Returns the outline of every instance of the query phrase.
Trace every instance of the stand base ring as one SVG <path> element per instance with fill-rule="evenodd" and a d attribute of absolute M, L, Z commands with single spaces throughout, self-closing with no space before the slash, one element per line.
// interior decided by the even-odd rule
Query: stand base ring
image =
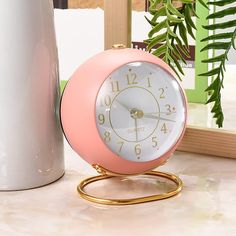
<path fill-rule="evenodd" d="M 105 175 L 93 176 L 95 177 L 88 178 L 84 180 L 78 185 L 77 190 L 81 196 L 83 198 L 89 201 L 96 203 L 107 205 L 129 205 L 142 203 L 160 200 L 172 197 L 176 195 L 182 190 L 183 184 L 181 179 L 175 175 L 169 173 L 156 171 L 150 171 L 143 174 L 144 175 L 162 177 L 166 179 L 170 180 L 175 183 L 176 187 L 174 190 L 164 193 L 153 195 L 142 197 L 126 199 L 109 199 L 97 197 L 90 195 L 85 191 L 85 187 L 90 184 L 94 182 L 100 181 L 106 179 L 112 178 L 118 176 Z"/>

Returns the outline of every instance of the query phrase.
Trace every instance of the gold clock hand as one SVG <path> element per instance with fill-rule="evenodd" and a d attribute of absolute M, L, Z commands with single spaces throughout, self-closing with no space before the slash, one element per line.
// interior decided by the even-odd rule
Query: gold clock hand
<path fill-rule="evenodd" d="M 166 121 L 175 122 L 177 121 L 173 120 L 161 117 L 153 115 L 145 114 L 144 113 L 143 117 L 146 118 L 154 119 Z"/>
<path fill-rule="evenodd" d="M 135 130 L 136 138 L 136 142 L 138 142 L 138 127 L 137 120 L 139 117 L 140 110 L 139 112 L 139 110 L 134 108 L 135 109 L 131 109 L 130 114 L 133 119 L 134 119 L 135 123 Z"/>
<path fill-rule="evenodd" d="M 133 119 L 135 120 L 135 128 L 136 138 L 136 142 L 138 142 L 138 129 L 137 118 Z"/>
<path fill-rule="evenodd" d="M 175 112 L 170 112 L 166 111 L 168 112 L 156 112 L 144 113 L 148 115 L 161 114 L 170 114 L 168 115 L 173 114 L 177 113 Z"/>

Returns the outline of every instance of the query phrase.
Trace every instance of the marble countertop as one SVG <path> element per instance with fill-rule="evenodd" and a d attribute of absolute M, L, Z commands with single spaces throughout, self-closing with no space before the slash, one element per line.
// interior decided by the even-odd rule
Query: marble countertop
<path fill-rule="evenodd" d="M 184 182 L 183 191 L 176 197 L 160 201 L 130 206 L 107 206 L 91 203 L 84 200 L 77 194 L 76 187 L 81 180 L 89 176 L 96 174 L 94 170 L 74 153 L 66 143 L 65 147 L 66 167 L 66 173 L 60 180 L 50 185 L 40 188 L 31 190 L 14 192 L 0 192 L 0 236 L 45 236 L 49 235 L 66 236 L 78 236 L 82 235 L 95 236 L 122 236 L 141 236 L 145 235 L 154 236 L 160 235 L 177 236 L 194 236 L 225 235 L 230 236 L 236 235 L 236 191 L 235 187 L 236 179 L 236 160 L 226 159 L 179 152 L 175 153 L 166 165 L 158 169 L 178 174 Z M 163 182 L 150 179 L 141 179 L 137 176 L 125 181 L 117 179 L 110 180 L 91 187 L 87 190 L 101 196 L 120 197 L 130 195 L 148 194 L 164 188 Z"/>

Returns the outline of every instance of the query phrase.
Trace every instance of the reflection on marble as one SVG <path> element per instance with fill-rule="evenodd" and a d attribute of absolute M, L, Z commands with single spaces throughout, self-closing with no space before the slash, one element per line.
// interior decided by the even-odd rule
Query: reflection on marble
<path fill-rule="evenodd" d="M 184 182 L 184 189 L 178 196 L 166 200 L 139 205 L 127 206 L 105 206 L 91 203 L 84 200 L 77 194 L 76 187 L 81 180 L 96 173 L 89 165 L 79 158 L 67 145 L 66 150 L 66 175 L 60 180 L 46 187 L 25 191 L 0 193 L 0 236 L 47 236 L 51 235 L 64 236 L 76 236 L 80 235 L 97 236 L 127 236 L 156 236 L 160 235 L 177 236 L 196 236 L 223 235 L 232 236 L 236 235 L 236 206 L 235 202 L 236 164 L 235 160 L 210 157 L 178 152 L 171 158 L 167 164 L 158 169 L 178 174 Z M 155 187 L 157 181 L 159 188 L 163 181 L 147 179 L 147 183 L 137 177 L 128 181 L 122 186 L 119 179 L 104 182 L 88 189 L 92 193 L 105 196 L 122 197 L 132 194 L 138 195 L 156 192 Z"/>
<path fill-rule="evenodd" d="M 122 199 L 129 198 L 133 198 L 153 195 L 162 193 L 172 191 L 176 188 L 174 183 L 170 181 L 163 178 L 155 178 L 147 176 L 140 175 L 140 176 L 131 177 L 127 178 L 115 178 L 94 183 L 94 184 L 87 187 L 86 190 L 89 193 L 95 196 L 106 198 L 113 198 L 117 199 L 122 198 Z M 114 186 L 116 186 L 115 188 L 114 190 Z"/>

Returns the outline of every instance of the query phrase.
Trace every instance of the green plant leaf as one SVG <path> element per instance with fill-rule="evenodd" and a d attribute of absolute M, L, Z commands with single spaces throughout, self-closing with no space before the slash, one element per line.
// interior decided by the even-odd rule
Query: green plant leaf
<path fill-rule="evenodd" d="M 159 57 L 165 53 L 166 49 L 166 45 L 164 44 L 160 46 L 155 50 L 154 49 L 153 54 L 158 57 Z"/>
<path fill-rule="evenodd" d="M 171 0 L 167 0 L 167 7 L 168 9 L 172 14 L 178 16 L 176 17 L 184 18 L 184 15 L 182 14 L 172 5 Z"/>
<path fill-rule="evenodd" d="M 163 6 L 161 7 L 160 7 L 158 11 L 156 10 L 154 15 L 153 16 L 152 21 L 156 22 L 158 18 L 165 15 L 165 7 Z"/>
<path fill-rule="evenodd" d="M 221 128 L 224 126 L 222 125 L 224 120 L 224 116 L 223 112 L 220 112 L 217 116 L 216 121 L 216 123 L 220 129 Z"/>
<path fill-rule="evenodd" d="M 151 26 L 156 26 L 158 23 L 156 21 L 150 20 L 145 16 L 144 15 L 145 18 Z"/>
<path fill-rule="evenodd" d="M 188 46 L 189 44 L 188 45 L 187 31 L 183 23 L 181 23 L 178 25 L 179 29 L 179 33 L 185 45 Z"/>
<path fill-rule="evenodd" d="M 236 14 L 236 7 L 232 7 L 219 11 L 215 12 L 207 16 L 207 19 L 211 19 L 220 18 L 230 15 L 232 15 Z"/>
<path fill-rule="evenodd" d="M 218 112 L 220 108 L 220 103 L 219 102 L 215 102 L 215 103 L 211 110 L 212 113 L 218 113 Z"/>
<path fill-rule="evenodd" d="M 201 40 L 201 42 L 203 42 L 213 40 L 225 39 L 232 38 L 233 33 L 231 32 L 229 33 L 224 33 L 214 34 L 207 37 Z"/>
<path fill-rule="evenodd" d="M 209 30 L 224 29 L 234 27 L 236 26 L 236 20 L 233 20 L 229 21 L 221 23 L 213 24 L 205 26 L 203 26 L 203 28 Z"/>
<path fill-rule="evenodd" d="M 166 19 L 164 20 L 159 23 L 154 27 L 152 29 L 149 33 L 148 36 L 149 38 L 153 37 L 154 34 L 159 32 L 161 30 L 165 28 L 167 24 Z"/>
<path fill-rule="evenodd" d="M 172 45 L 173 49 L 174 49 L 172 53 L 174 53 L 177 59 L 182 61 L 186 66 L 187 64 L 187 63 L 183 56 L 183 55 L 180 51 L 178 47 L 173 43 Z"/>
<path fill-rule="evenodd" d="M 167 27 L 167 33 L 173 37 L 176 38 L 178 37 L 171 29 L 170 27 Z"/>
<path fill-rule="evenodd" d="M 235 2 L 235 0 L 223 0 L 219 1 L 211 1 L 206 4 L 210 5 L 219 6 L 224 6 Z"/>
<path fill-rule="evenodd" d="M 176 40 L 177 44 L 181 50 L 184 55 L 189 58 L 191 58 L 189 51 L 189 49 L 185 46 L 183 45 L 181 40 L 178 38 L 180 37 L 176 38 L 175 37 L 175 42 Z"/>
<path fill-rule="evenodd" d="M 215 90 L 219 88 L 220 88 L 220 84 L 221 82 L 219 76 L 210 84 L 210 86 L 205 90 L 206 92 L 210 91 Z"/>
<path fill-rule="evenodd" d="M 222 80 L 221 82 L 219 75 L 211 84 L 206 91 L 213 91 L 212 95 L 210 97 L 207 102 L 207 104 L 213 102 L 214 104 L 212 109 L 211 110 L 212 114 L 213 112 L 213 118 L 216 118 L 216 123 L 220 129 L 223 125 L 224 117 L 221 104 L 221 95 L 220 93 L 222 85 Z"/>
<path fill-rule="evenodd" d="M 188 4 L 192 4 L 196 1 L 192 0 L 179 0 L 183 3 Z"/>
<path fill-rule="evenodd" d="M 163 42 L 165 40 L 167 32 L 166 34 L 166 32 L 164 33 L 159 35 L 153 38 L 149 43 L 147 48 L 148 52 L 150 50 L 159 43 Z"/>
<path fill-rule="evenodd" d="M 173 51 L 174 49 L 171 44 L 169 40 L 165 42 L 167 43 L 166 44 L 169 50 L 167 51 Z"/>
<path fill-rule="evenodd" d="M 192 19 L 191 14 L 191 7 L 190 9 L 189 4 L 186 4 L 185 9 L 186 23 L 190 25 L 190 26 L 196 30 L 196 28 L 195 24 Z"/>
<path fill-rule="evenodd" d="M 221 100 L 222 99 L 218 100 L 215 101 L 213 106 L 211 110 L 212 113 L 218 116 L 219 115 L 222 113 L 223 116 L 223 112 L 221 104 Z M 223 120 L 222 121 L 223 123 Z"/>
<path fill-rule="evenodd" d="M 231 45 L 230 42 L 216 42 L 214 43 L 214 42 L 207 45 L 203 48 L 202 47 L 201 52 L 206 51 L 212 49 L 217 50 L 215 49 L 219 50 L 217 49 L 223 49 L 225 50 Z"/>
<path fill-rule="evenodd" d="M 202 0 L 198 0 L 200 4 L 206 8 L 206 9 L 210 9 L 209 8 L 206 3 Z"/>
<path fill-rule="evenodd" d="M 146 18 L 147 21 L 152 27 L 148 35 L 149 39 L 144 41 L 148 44 L 147 49 L 149 50 L 153 48 L 154 46 L 159 45 L 158 48 L 152 51 L 153 55 L 160 57 L 169 65 L 176 74 L 181 81 L 181 77 L 184 73 L 181 62 L 186 64 L 186 62 L 184 55 L 189 58 L 190 56 L 188 41 L 188 34 L 191 34 L 194 38 L 193 29 L 196 28 L 191 16 L 195 14 L 194 5 L 196 0 L 181 0 L 181 2 L 185 4 L 180 8 L 176 8 L 172 3 L 172 0 L 162 0 L 161 5 L 161 9 L 159 4 L 157 9 L 158 6 L 154 0 L 150 0 L 152 8 L 150 8 L 152 16 L 152 18 Z"/>
<path fill-rule="evenodd" d="M 217 100 L 218 94 L 216 90 L 214 90 L 214 91 L 209 98 L 206 103 L 208 104 L 213 102 Z"/>
<path fill-rule="evenodd" d="M 201 74 L 198 76 L 211 76 L 219 74 L 220 70 L 220 68 L 216 68 L 214 69 L 213 69 L 207 72 Z"/>
<path fill-rule="evenodd" d="M 175 17 L 174 16 L 170 14 L 169 10 L 168 10 L 166 6 L 166 15 L 169 21 L 171 21 L 175 23 L 179 23 L 183 22 L 183 19 Z"/>
<path fill-rule="evenodd" d="M 204 28 L 209 30 L 216 29 L 221 29 L 225 30 L 221 33 L 207 37 L 201 41 L 213 40 L 213 43 L 208 44 L 207 46 L 202 49 L 202 51 L 214 49 L 212 50 L 222 50 L 223 52 L 222 54 L 202 61 L 204 63 L 212 63 L 214 68 L 214 63 L 218 62 L 217 63 L 218 67 L 211 70 L 202 74 L 202 76 L 214 76 L 215 78 L 206 91 L 207 92 L 212 91 L 211 95 L 207 102 L 208 103 L 214 103 L 213 107 L 211 111 L 213 113 L 213 117 L 216 118 L 216 123 L 219 128 L 223 126 L 224 116 L 221 103 L 221 89 L 223 88 L 224 74 L 226 69 L 225 65 L 228 58 L 228 54 L 231 47 L 235 48 L 235 44 L 236 30 L 235 20 L 230 21 L 212 25 Z M 215 19 L 217 19 L 226 16 L 227 8 L 222 11 L 217 11 L 221 13 L 210 16 Z M 231 27 L 235 27 L 233 32 L 228 32 Z M 229 39 L 229 42 L 225 42 L 225 39 Z M 227 12 L 232 13 L 232 9 Z M 229 2 L 228 0 L 224 0 L 227 2 Z M 223 2 L 222 5 L 223 7 Z"/>
<path fill-rule="evenodd" d="M 232 39 L 231 40 L 233 48 L 236 50 L 236 46 L 235 42 L 236 38 L 236 29 L 232 35 Z"/>
<path fill-rule="evenodd" d="M 176 66 L 182 75 L 184 75 L 184 72 L 179 62 L 175 57 L 174 55 L 170 55 L 169 57 L 170 59 Z"/>
<path fill-rule="evenodd" d="M 188 4 L 189 8 L 190 8 L 193 15 L 194 17 L 195 15 L 198 19 L 199 17 L 196 12 L 194 7 L 193 4 Z M 207 8 L 207 5 L 206 6 Z"/>
<path fill-rule="evenodd" d="M 163 1 L 161 0 L 154 0 L 156 1 L 149 0 L 150 4 L 149 8 L 149 12 L 154 15 L 156 13 L 157 5 L 161 3 Z"/>
<path fill-rule="evenodd" d="M 221 54 L 221 55 L 207 59 L 201 61 L 204 63 L 211 63 L 220 62 L 224 59 L 225 55 L 226 54 Z"/>
<path fill-rule="evenodd" d="M 170 63 L 169 64 L 169 65 L 171 68 L 175 73 L 180 81 L 182 81 L 182 79 L 174 66 Z"/>
<path fill-rule="evenodd" d="M 192 26 L 190 25 L 188 21 L 186 21 L 186 25 L 188 34 L 195 40 L 195 35 L 194 35 Z"/>

